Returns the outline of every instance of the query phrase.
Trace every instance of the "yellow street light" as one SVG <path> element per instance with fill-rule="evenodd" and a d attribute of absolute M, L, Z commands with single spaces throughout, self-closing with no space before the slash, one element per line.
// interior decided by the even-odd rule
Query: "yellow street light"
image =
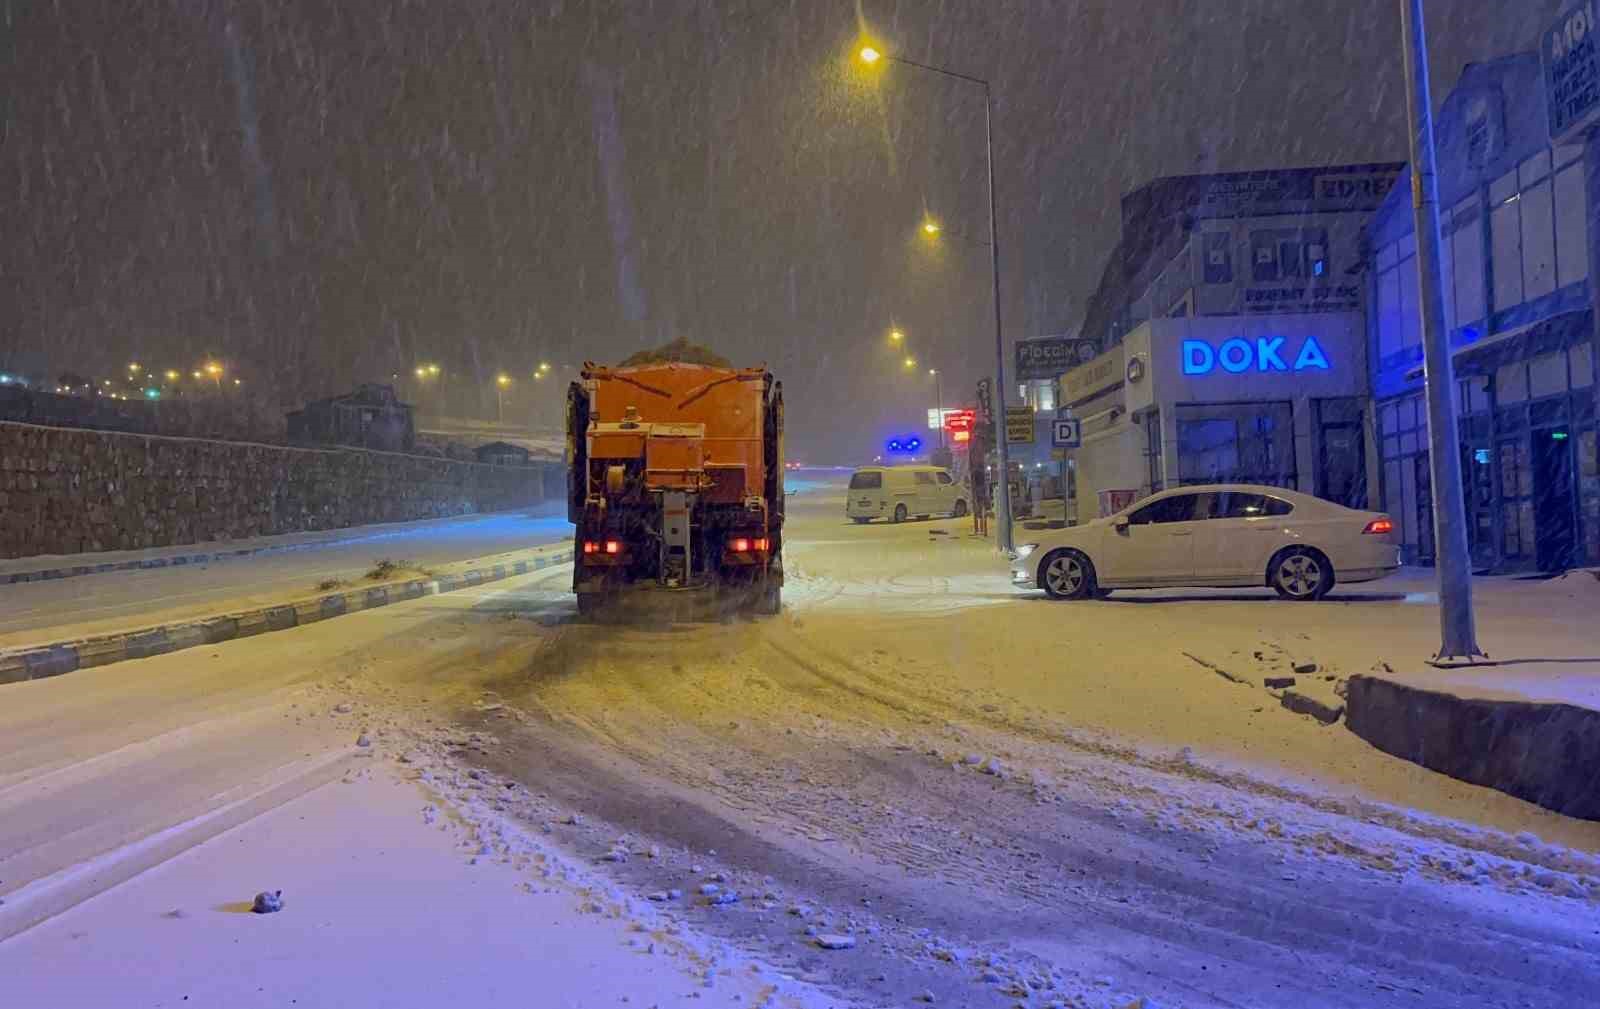
<path fill-rule="evenodd" d="M 930 218 L 924 221 L 922 228 L 923 232 L 930 237 L 937 236 L 942 230 L 941 226 L 934 220 Z"/>
<path fill-rule="evenodd" d="M 496 380 L 499 386 L 506 387 L 510 385 L 512 380 L 509 375 L 503 373 L 498 375 Z"/>
<path fill-rule="evenodd" d="M 164 375 L 168 381 L 178 381 L 180 377 L 180 373 L 175 370 L 167 370 Z"/>
<path fill-rule="evenodd" d="M 899 343 L 903 340 L 904 336 L 903 332 L 897 327 L 891 329 L 889 336 L 892 342 Z"/>
<path fill-rule="evenodd" d="M 914 357 L 909 357 L 908 355 L 904 362 L 905 367 L 909 369 L 916 367 L 916 361 Z"/>
<path fill-rule="evenodd" d="M 931 376 L 937 376 L 939 373 L 937 369 L 930 368 L 927 373 Z"/>
<path fill-rule="evenodd" d="M 859 51 L 859 56 L 862 61 L 869 64 L 877 62 L 881 58 L 882 54 L 876 49 L 870 46 L 863 46 Z"/>
<path fill-rule="evenodd" d="M 132 374 L 137 374 L 142 370 L 140 365 L 136 362 L 133 362 L 128 365 L 128 369 Z"/>
<path fill-rule="evenodd" d="M 242 384 L 240 379 L 235 378 L 232 383 L 236 386 L 240 386 Z"/>
<path fill-rule="evenodd" d="M 206 363 L 205 370 L 208 374 L 215 376 L 222 374 L 223 369 L 220 365 L 214 362 Z"/>
<path fill-rule="evenodd" d="M 437 376 L 440 372 L 440 367 L 436 364 L 427 365 L 428 374 L 432 376 Z"/>
<path fill-rule="evenodd" d="M 417 367 L 415 370 L 416 377 L 420 379 L 426 377 L 428 371 L 423 367 Z"/>
<path fill-rule="evenodd" d="M 547 362 L 541 362 L 538 367 L 538 370 L 542 372 L 547 372 L 551 369 L 551 365 Z"/>
<path fill-rule="evenodd" d="M 200 379 L 202 377 L 202 373 L 197 370 L 192 373 L 192 377 L 196 379 Z"/>

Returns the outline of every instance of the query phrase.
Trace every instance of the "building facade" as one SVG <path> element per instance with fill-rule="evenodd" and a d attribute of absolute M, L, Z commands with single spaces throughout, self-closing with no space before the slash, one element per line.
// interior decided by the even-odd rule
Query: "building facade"
<path fill-rule="evenodd" d="M 1392 188 L 1404 165 L 1379 163 L 1190 176 L 1157 180 L 1123 197 L 1123 236 L 1091 301 L 1082 333 L 1105 347 L 1099 357 L 1062 375 L 1058 399 L 1064 410 L 1082 422 L 1082 446 L 1068 453 L 1069 519 L 1082 522 L 1106 513 L 1124 501 L 1172 486 L 1218 482 L 1251 482 L 1297 489 L 1366 508 L 1377 474 L 1368 394 L 1364 225 Z"/>
<path fill-rule="evenodd" d="M 1551 146 L 1539 56 L 1529 52 L 1467 67 L 1436 118 L 1443 294 L 1448 335 L 1455 368 L 1469 539 L 1476 569 L 1561 571 L 1574 564 L 1600 564 L 1600 469 L 1596 441 L 1596 342 L 1590 269 L 1595 183 L 1584 144 Z M 1402 529 L 1407 562 L 1431 563 L 1435 552 L 1414 223 L 1407 175 L 1372 217 L 1367 230 L 1368 339 L 1380 469 L 1378 501 Z"/>

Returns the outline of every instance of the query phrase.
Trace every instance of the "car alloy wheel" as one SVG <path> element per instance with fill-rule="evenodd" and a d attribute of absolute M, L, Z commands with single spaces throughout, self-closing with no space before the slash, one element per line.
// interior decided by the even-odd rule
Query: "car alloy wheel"
<path fill-rule="evenodd" d="M 1280 557 L 1276 563 L 1272 581 L 1275 589 L 1284 597 L 1297 600 L 1317 599 L 1326 592 L 1328 587 L 1329 573 L 1324 560 L 1310 551 L 1298 550 Z"/>
<path fill-rule="evenodd" d="M 1092 567 L 1084 556 L 1074 551 L 1058 551 L 1045 559 L 1042 564 L 1040 580 L 1047 593 L 1054 599 L 1080 599 L 1092 594 L 1094 586 L 1094 576 Z"/>
<path fill-rule="evenodd" d="M 907 508 L 904 504 L 896 505 L 893 515 L 893 522 L 898 524 L 906 521 L 908 516 Z"/>

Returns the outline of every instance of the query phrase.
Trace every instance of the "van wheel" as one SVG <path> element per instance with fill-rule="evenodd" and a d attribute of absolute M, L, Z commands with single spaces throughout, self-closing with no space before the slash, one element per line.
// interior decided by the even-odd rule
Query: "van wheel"
<path fill-rule="evenodd" d="M 904 504 L 898 504 L 894 511 L 892 521 L 897 524 L 905 522 L 908 516 L 908 510 Z"/>
<path fill-rule="evenodd" d="M 1293 547 L 1280 552 L 1271 563 L 1268 574 L 1269 584 L 1284 598 L 1299 601 L 1312 601 L 1324 597 L 1334 585 L 1334 574 L 1331 563 L 1320 551 L 1304 547 Z"/>
<path fill-rule="evenodd" d="M 1088 557 L 1077 550 L 1063 549 L 1049 555 L 1040 563 L 1039 574 L 1040 585 L 1052 599 L 1075 600 L 1093 597 L 1097 592 L 1095 570 Z"/>
<path fill-rule="evenodd" d="M 954 506 L 953 512 L 953 516 L 957 518 L 965 517 L 968 512 L 968 507 L 966 501 L 958 499 Z"/>

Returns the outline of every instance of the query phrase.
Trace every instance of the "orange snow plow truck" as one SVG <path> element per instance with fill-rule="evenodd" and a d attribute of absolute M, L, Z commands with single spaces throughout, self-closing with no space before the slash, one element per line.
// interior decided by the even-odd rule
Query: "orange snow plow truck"
<path fill-rule="evenodd" d="M 594 614 L 626 592 L 696 593 L 736 601 L 739 608 L 767 614 L 779 612 L 783 574 L 781 558 L 784 514 L 783 405 L 781 386 L 765 368 L 731 368 L 675 360 L 609 367 L 587 363 L 568 391 L 566 443 L 569 517 L 576 527 L 574 586 L 581 614 Z"/>

